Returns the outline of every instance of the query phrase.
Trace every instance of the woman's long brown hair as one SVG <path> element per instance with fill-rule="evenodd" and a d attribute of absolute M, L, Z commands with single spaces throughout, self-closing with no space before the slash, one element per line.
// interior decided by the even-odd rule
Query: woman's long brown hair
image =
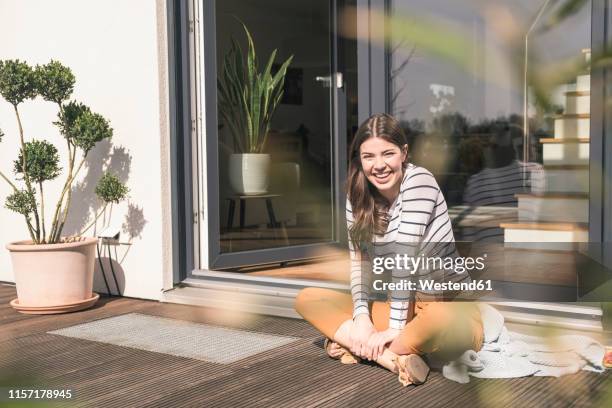
<path fill-rule="evenodd" d="M 353 223 L 349 228 L 349 238 L 357 247 L 362 243 L 370 243 L 374 235 L 385 235 L 388 223 L 387 213 L 390 204 L 368 180 L 362 168 L 360 154 L 360 145 L 372 137 L 379 137 L 398 146 L 401 151 L 407 143 L 407 139 L 397 120 L 385 113 L 379 113 L 373 115 L 363 122 L 356 133 L 349 150 L 349 168 L 346 188 L 353 215 Z M 408 163 L 407 157 L 403 164 L 404 170 Z"/>

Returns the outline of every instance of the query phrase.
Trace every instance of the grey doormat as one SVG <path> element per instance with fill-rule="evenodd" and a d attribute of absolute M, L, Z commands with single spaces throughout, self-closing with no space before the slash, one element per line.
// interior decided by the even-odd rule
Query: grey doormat
<path fill-rule="evenodd" d="M 266 334 L 226 328 L 191 322 L 135 313 L 131 313 L 98 320 L 48 332 L 57 335 L 106 343 L 121 346 L 201 360 L 216 363 L 228 364 L 248 357 L 298 340 L 298 338 Z"/>

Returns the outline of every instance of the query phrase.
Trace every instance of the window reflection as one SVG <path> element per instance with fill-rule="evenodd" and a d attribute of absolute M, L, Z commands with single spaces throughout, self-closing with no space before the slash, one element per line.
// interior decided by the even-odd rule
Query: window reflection
<path fill-rule="evenodd" d="M 469 39 L 464 54 L 469 61 L 468 68 L 454 65 L 425 47 L 416 46 L 404 37 L 391 40 L 389 76 L 391 81 L 390 104 L 392 113 L 401 120 L 410 140 L 411 160 L 433 171 L 445 194 L 454 222 L 456 239 L 469 241 L 520 242 L 585 242 L 588 219 L 588 159 L 590 80 L 588 69 L 576 73 L 547 88 L 543 86 L 554 80 L 542 74 L 549 67 L 557 68 L 549 72 L 560 72 L 572 61 L 589 59 L 590 33 L 590 4 L 586 4 L 575 13 L 557 24 L 551 24 L 558 12 L 559 2 L 539 1 L 491 1 L 485 5 L 476 1 L 455 2 L 443 0 L 393 0 L 392 15 L 434 21 L 433 31 L 440 27 Z"/>

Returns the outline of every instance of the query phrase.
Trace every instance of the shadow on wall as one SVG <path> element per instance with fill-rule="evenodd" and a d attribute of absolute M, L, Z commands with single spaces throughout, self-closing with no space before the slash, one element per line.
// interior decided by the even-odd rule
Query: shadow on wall
<path fill-rule="evenodd" d="M 94 149 L 88 155 L 84 164 L 85 175 L 82 180 L 73 186 L 69 217 L 64 230 L 67 235 L 78 234 L 88 227 L 88 221 L 104 208 L 104 203 L 98 201 L 95 191 L 97 182 L 105 172 L 112 172 L 122 183 L 127 184 L 130 175 L 132 156 L 123 146 L 113 146 L 111 141 L 105 140 L 98 143 Z M 128 201 L 127 211 L 121 224 L 118 218 L 119 214 L 113 214 L 113 205 L 109 206 L 101 218 L 92 228 L 87 231 L 87 235 L 96 235 L 104 228 L 110 225 L 117 226 L 121 225 L 121 230 L 124 235 L 119 241 L 113 241 L 103 240 L 99 242 L 94 274 L 94 289 L 98 292 L 113 295 L 121 295 L 125 289 L 125 272 L 122 265 L 131 249 L 131 244 L 134 238 L 140 238 L 147 222 L 144 215 L 144 208 Z"/>
<path fill-rule="evenodd" d="M 135 238 L 141 238 L 142 232 L 147 222 L 147 221 L 144 217 L 144 213 L 142 207 L 139 207 L 131 203 L 128 204 L 128 209 L 122 228 L 123 233 L 127 234 L 128 238 L 130 242 Z"/>
<path fill-rule="evenodd" d="M 129 251 L 132 246 L 110 245 L 99 245 L 97 257 L 94 269 L 94 290 L 99 293 L 103 293 L 109 295 L 123 295 L 125 288 L 125 272 L 121 263 Z"/>
<path fill-rule="evenodd" d="M 110 295 L 117 295 L 122 296 L 125 289 L 125 273 L 122 265 L 132 247 L 132 240 L 135 238 L 141 238 L 142 232 L 147 222 L 143 215 L 143 209 L 129 202 L 124 222 L 122 225 L 122 232 L 127 235 L 127 240 L 116 241 L 103 239 L 98 242 L 97 249 L 97 260 L 95 264 L 94 275 L 94 287 L 96 291 Z"/>
<path fill-rule="evenodd" d="M 89 225 L 86 224 L 93 214 L 97 214 L 103 207 L 103 203 L 98 201 L 95 191 L 97 182 L 107 170 L 111 172 L 122 182 L 126 184 L 129 179 L 132 157 L 124 147 L 113 146 L 111 141 L 105 140 L 98 143 L 94 149 L 87 156 L 84 167 L 87 172 L 81 181 L 75 184 L 72 189 L 72 198 L 70 208 L 71 216 L 67 221 L 64 231 L 68 234 L 78 234 Z M 142 209 L 129 204 L 128 211 L 122 228 L 125 232 L 130 231 L 137 231 L 135 235 L 130 233 L 130 238 L 140 235 L 145 223 Z M 94 227 L 93 232 L 89 232 L 95 235 L 96 231 L 112 222 L 112 204 L 102 218 Z M 133 208 L 137 208 L 140 213 L 139 217 L 135 217 Z M 131 227 L 130 223 L 137 220 L 137 225 Z"/>

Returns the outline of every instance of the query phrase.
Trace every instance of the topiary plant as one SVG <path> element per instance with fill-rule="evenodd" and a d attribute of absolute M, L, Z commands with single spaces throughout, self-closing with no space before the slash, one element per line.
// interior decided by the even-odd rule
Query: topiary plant
<path fill-rule="evenodd" d="M 61 237 L 70 207 L 72 192 L 72 186 L 90 151 L 99 141 L 112 138 L 113 130 L 108 121 L 102 115 L 92 112 L 90 108 L 80 103 L 69 100 L 74 88 L 75 78 L 71 70 L 56 60 L 33 68 L 26 63 L 18 60 L 0 61 L 0 95 L 13 107 L 18 125 L 20 150 L 14 163 L 13 170 L 16 176 L 14 182 L 0 171 L 0 177 L 8 183 L 14 192 L 6 198 L 5 207 L 24 216 L 31 239 L 34 244 L 52 244 L 69 240 Z M 19 104 L 38 96 L 58 106 L 58 119 L 55 123 L 66 141 L 68 155 L 66 179 L 54 210 L 48 230 L 45 215 L 45 206 L 44 183 L 56 179 L 61 173 L 59 150 L 49 141 L 33 139 L 26 141 L 19 111 Z M 100 180 L 95 190 L 98 197 L 105 205 L 95 216 L 92 222 L 82 233 L 90 228 L 100 216 L 109 203 L 117 203 L 127 196 L 128 190 L 115 175 L 106 172 Z M 0 143 L 5 135 L 0 129 Z"/>

